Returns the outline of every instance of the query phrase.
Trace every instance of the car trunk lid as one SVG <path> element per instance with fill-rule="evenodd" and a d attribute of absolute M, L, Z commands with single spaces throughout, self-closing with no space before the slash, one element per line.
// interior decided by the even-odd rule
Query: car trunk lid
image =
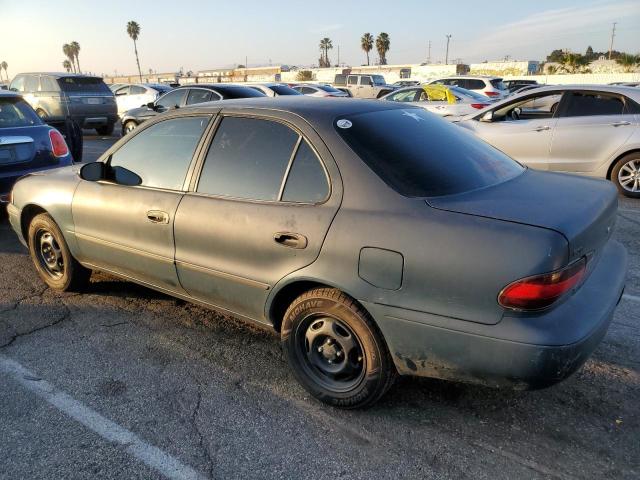
<path fill-rule="evenodd" d="M 612 232 L 616 217 L 617 205 L 617 192 L 611 183 L 599 180 L 559 173 L 543 172 L 528 169 L 522 174 L 508 181 L 482 189 L 455 195 L 430 198 L 426 200 L 429 205 L 438 209 L 540 227 L 556 231 L 563 235 L 569 243 L 569 262 L 588 254 L 595 253 L 606 243 Z"/>

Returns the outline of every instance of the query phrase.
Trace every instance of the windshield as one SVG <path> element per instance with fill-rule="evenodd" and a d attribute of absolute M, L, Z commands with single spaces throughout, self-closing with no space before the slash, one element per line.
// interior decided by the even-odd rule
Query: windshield
<path fill-rule="evenodd" d="M 493 87 L 500 90 L 507 90 L 507 88 L 504 84 L 502 80 L 503 79 L 494 79 L 490 80 L 490 82 Z"/>
<path fill-rule="evenodd" d="M 286 85 L 272 85 L 274 86 L 268 87 L 272 90 L 278 95 L 302 95 L 301 93 Z"/>
<path fill-rule="evenodd" d="M 330 86 L 322 85 L 315 85 L 315 87 L 326 92 L 333 93 L 340 93 L 340 90 L 334 88 Z"/>
<path fill-rule="evenodd" d="M 430 197 L 461 193 L 497 184 L 512 178 L 524 171 L 522 166 L 506 155 L 475 137 L 469 132 L 442 120 L 419 108 L 412 109 L 392 109 L 341 117 L 336 120 L 336 130 L 352 149 L 379 177 L 400 194 L 410 197 Z"/>
<path fill-rule="evenodd" d="M 111 94 L 112 92 L 100 77 L 64 77 L 57 79 L 57 81 L 61 89 L 66 92 L 77 92 L 81 93 L 85 92 L 96 93 L 107 93 Z"/>
<path fill-rule="evenodd" d="M 386 83 L 385 78 L 381 75 L 372 75 L 371 77 L 373 80 L 374 85 L 385 85 Z"/>
<path fill-rule="evenodd" d="M 450 90 L 455 94 L 470 97 L 483 103 L 486 103 L 488 99 L 486 96 L 460 87 L 450 86 Z"/>
<path fill-rule="evenodd" d="M 0 97 L 0 128 L 24 127 L 26 126 L 41 125 L 42 122 L 31 106 L 19 97 Z"/>

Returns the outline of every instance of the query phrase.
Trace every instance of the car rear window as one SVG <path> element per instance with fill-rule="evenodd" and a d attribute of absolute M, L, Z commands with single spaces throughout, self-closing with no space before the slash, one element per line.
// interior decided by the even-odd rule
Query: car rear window
<path fill-rule="evenodd" d="M 95 77 L 71 77 L 62 77 L 57 79 L 57 81 L 63 91 L 68 92 L 80 92 L 103 93 L 111 93 L 111 91 L 101 78 Z"/>
<path fill-rule="evenodd" d="M 505 154 L 476 138 L 471 133 L 438 118 L 419 108 L 383 110 L 339 117 L 335 122 L 336 130 L 358 156 L 385 182 L 400 194 L 410 197 L 431 197 L 461 193 L 486 187 L 511 179 L 524 171 L 523 167 Z"/>
<path fill-rule="evenodd" d="M 315 85 L 315 87 L 326 92 L 333 93 L 340 93 L 341 91 L 337 89 L 330 86 L 322 85 Z"/>
<path fill-rule="evenodd" d="M 278 95 L 301 95 L 301 93 L 288 86 L 284 85 L 276 85 L 269 87 L 272 90 Z"/>
<path fill-rule="evenodd" d="M 16 97 L 0 97 L 0 129 L 5 128 L 23 127 L 27 126 L 40 125 L 43 123 L 30 105 L 20 98 Z"/>
<path fill-rule="evenodd" d="M 239 86 L 225 86 L 224 88 L 220 88 L 220 93 L 227 99 L 243 98 L 258 97 L 265 97 L 264 93 L 255 90 L 249 87 Z"/>

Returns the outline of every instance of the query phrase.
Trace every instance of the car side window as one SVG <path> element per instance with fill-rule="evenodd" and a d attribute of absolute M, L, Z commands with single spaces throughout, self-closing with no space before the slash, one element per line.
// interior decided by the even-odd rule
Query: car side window
<path fill-rule="evenodd" d="M 24 76 L 16 76 L 10 85 L 10 89 L 16 91 L 23 92 L 24 90 Z"/>
<path fill-rule="evenodd" d="M 115 96 L 119 96 L 128 95 L 130 91 L 130 87 L 129 86 L 125 86 L 120 88 L 119 88 L 114 92 Z"/>
<path fill-rule="evenodd" d="M 187 98 L 186 105 L 201 103 L 210 101 L 212 95 L 211 92 L 203 89 L 190 89 Z"/>
<path fill-rule="evenodd" d="M 361 77 L 361 85 L 369 86 L 373 86 L 373 81 L 371 77 Z"/>
<path fill-rule="evenodd" d="M 305 139 L 300 144 L 295 156 L 287 178 L 281 201 L 289 202 L 306 203 L 318 203 L 324 201 L 329 195 L 329 183 L 323 166 L 315 153 Z"/>
<path fill-rule="evenodd" d="M 201 193 L 245 199 L 274 201 L 278 199 L 283 179 L 299 136 L 296 132 L 279 122 L 254 118 L 224 117 L 215 134 L 205 160 L 196 191 Z"/>
<path fill-rule="evenodd" d="M 155 104 L 165 109 L 170 109 L 175 108 L 180 106 L 186 90 L 175 90 L 168 93 L 159 99 Z"/>
<path fill-rule="evenodd" d="M 589 116 L 608 115 L 622 115 L 624 110 L 624 101 L 618 96 L 599 93 L 585 92 L 572 92 L 568 95 L 566 111 L 562 116 L 567 117 Z"/>
<path fill-rule="evenodd" d="M 28 92 L 37 92 L 39 89 L 39 77 L 35 75 L 29 75 L 24 78 L 26 78 L 25 83 L 25 91 Z"/>
<path fill-rule="evenodd" d="M 141 177 L 143 186 L 174 190 L 181 190 L 196 147 L 209 120 L 209 116 L 199 116 L 195 117 L 184 117 L 169 119 L 155 124 L 135 135 L 111 156 L 111 166 L 121 166 L 135 173 Z"/>
<path fill-rule="evenodd" d="M 348 79 L 348 85 L 357 85 L 358 83 L 358 77 L 354 76 L 349 76 Z"/>
<path fill-rule="evenodd" d="M 316 89 L 309 87 L 302 87 L 301 89 L 301 93 L 307 95 L 316 93 Z"/>
<path fill-rule="evenodd" d="M 397 102 L 411 102 L 415 101 L 416 95 L 419 89 L 411 89 L 407 90 L 396 92 L 389 97 L 389 100 Z"/>
<path fill-rule="evenodd" d="M 135 85 L 132 85 L 130 88 L 130 94 L 133 95 L 137 95 L 144 94 L 146 93 L 146 89 L 143 87 Z"/>
<path fill-rule="evenodd" d="M 42 76 L 40 79 L 41 87 L 41 91 L 46 92 L 55 92 L 59 90 L 59 88 L 56 81 L 51 77 L 47 76 Z"/>

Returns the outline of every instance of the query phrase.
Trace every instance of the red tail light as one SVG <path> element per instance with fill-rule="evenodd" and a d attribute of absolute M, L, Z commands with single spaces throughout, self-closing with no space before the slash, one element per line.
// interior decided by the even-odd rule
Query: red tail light
<path fill-rule="evenodd" d="M 476 109 L 481 109 L 487 106 L 488 106 L 488 104 L 478 103 L 472 103 L 471 106 L 472 107 Z"/>
<path fill-rule="evenodd" d="M 546 274 L 538 275 L 518 280 L 505 287 L 499 295 L 498 301 L 501 306 L 508 308 L 522 310 L 536 310 L 548 307 L 578 284 L 585 274 L 586 266 L 586 258 L 582 258 L 563 269 Z"/>
<path fill-rule="evenodd" d="M 501 95 L 497 92 L 491 91 L 487 91 L 483 93 L 490 97 L 495 97 Z"/>
<path fill-rule="evenodd" d="M 49 135 L 53 153 L 57 157 L 61 157 L 67 155 L 69 152 L 67 145 L 62 135 L 56 130 L 50 130 Z"/>

